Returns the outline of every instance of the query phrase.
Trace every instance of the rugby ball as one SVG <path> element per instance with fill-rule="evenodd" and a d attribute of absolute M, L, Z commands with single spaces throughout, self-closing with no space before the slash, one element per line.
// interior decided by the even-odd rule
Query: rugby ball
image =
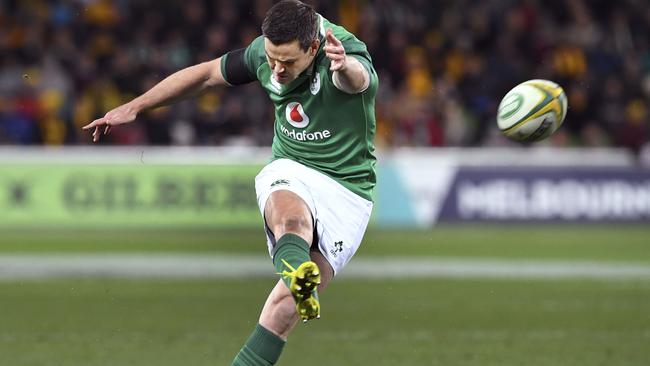
<path fill-rule="evenodd" d="M 526 81 L 516 86 L 504 96 L 498 108 L 497 121 L 498 127 L 503 134 L 513 140 L 523 142 L 531 142 L 543 140 L 555 132 L 561 125 L 566 115 L 567 109 L 567 99 L 564 91 L 561 86 L 551 81 L 539 79 Z"/>

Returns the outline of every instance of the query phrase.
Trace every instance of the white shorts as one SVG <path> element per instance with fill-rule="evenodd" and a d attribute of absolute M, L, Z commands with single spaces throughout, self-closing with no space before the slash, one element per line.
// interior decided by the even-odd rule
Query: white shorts
<path fill-rule="evenodd" d="M 314 220 L 315 234 L 319 250 L 326 258 L 334 270 L 335 276 L 347 264 L 359 247 L 368 224 L 372 209 L 373 203 L 359 196 L 324 174 L 288 159 L 278 159 L 265 166 L 255 178 L 255 185 L 259 209 L 263 217 L 266 203 L 271 193 L 280 190 L 288 190 L 298 195 L 308 206 Z M 271 254 L 276 241 L 266 226 L 269 253 Z"/>

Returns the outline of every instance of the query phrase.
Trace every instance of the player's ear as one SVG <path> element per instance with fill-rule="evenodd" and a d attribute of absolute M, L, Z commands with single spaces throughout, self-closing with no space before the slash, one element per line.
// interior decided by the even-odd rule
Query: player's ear
<path fill-rule="evenodd" d="M 316 39 L 311 43 L 309 51 L 310 56 L 315 56 L 317 52 L 320 45 L 320 40 Z"/>

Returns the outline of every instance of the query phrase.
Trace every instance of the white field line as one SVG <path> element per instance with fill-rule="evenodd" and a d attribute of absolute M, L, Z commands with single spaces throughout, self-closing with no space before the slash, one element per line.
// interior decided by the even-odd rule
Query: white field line
<path fill-rule="evenodd" d="M 269 258 L 263 256 L 222 255 L 149 254 L 11 254 L 0 256 L 0 280 L 14 280 L 81 277 L 148 278 L 223 278 L 246 277 L 272 277 L 275 271 Z M 491 278 L 514 279 L 571 279 L 620 280 L 650 280 L 650 264 L 612 262 L 505 260 L 453 258 L 432 258 L 428 259 L 404 257 L 392 258 L 363 258 L 354 258 L 340 274 L 342 278 L 383 279 L 400 278 Z"/>

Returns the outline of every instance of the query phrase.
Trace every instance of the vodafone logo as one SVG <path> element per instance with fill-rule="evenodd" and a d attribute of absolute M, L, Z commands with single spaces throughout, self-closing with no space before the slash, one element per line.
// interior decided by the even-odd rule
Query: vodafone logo
<path fill-rule="evenodd" d="M 292 102 L 287 104 L 285 111 L 287 121 L 293 126 L 297 128 L 305 128 L 309 123 L 309 117 L 305 113 L 301 104 L 297 102 Z"/>
<path fill-rule="evenodd" d="M 316 131 L 308 132 L 304 130 L 297 130 L 289 128 L 282 124 L 278 124 L 282 133 L 289 138 L 297 141 L 306 142 L 315 142 L 328 139 L 332 136 L 332 132 L 329 130 Z M 285 111 L 286 118 L 289 124 L 294 127 L 300 129 L 307 127 L 310 121 L 301 104 L 297 102 L 292 102 L 287 104 Z"/>

